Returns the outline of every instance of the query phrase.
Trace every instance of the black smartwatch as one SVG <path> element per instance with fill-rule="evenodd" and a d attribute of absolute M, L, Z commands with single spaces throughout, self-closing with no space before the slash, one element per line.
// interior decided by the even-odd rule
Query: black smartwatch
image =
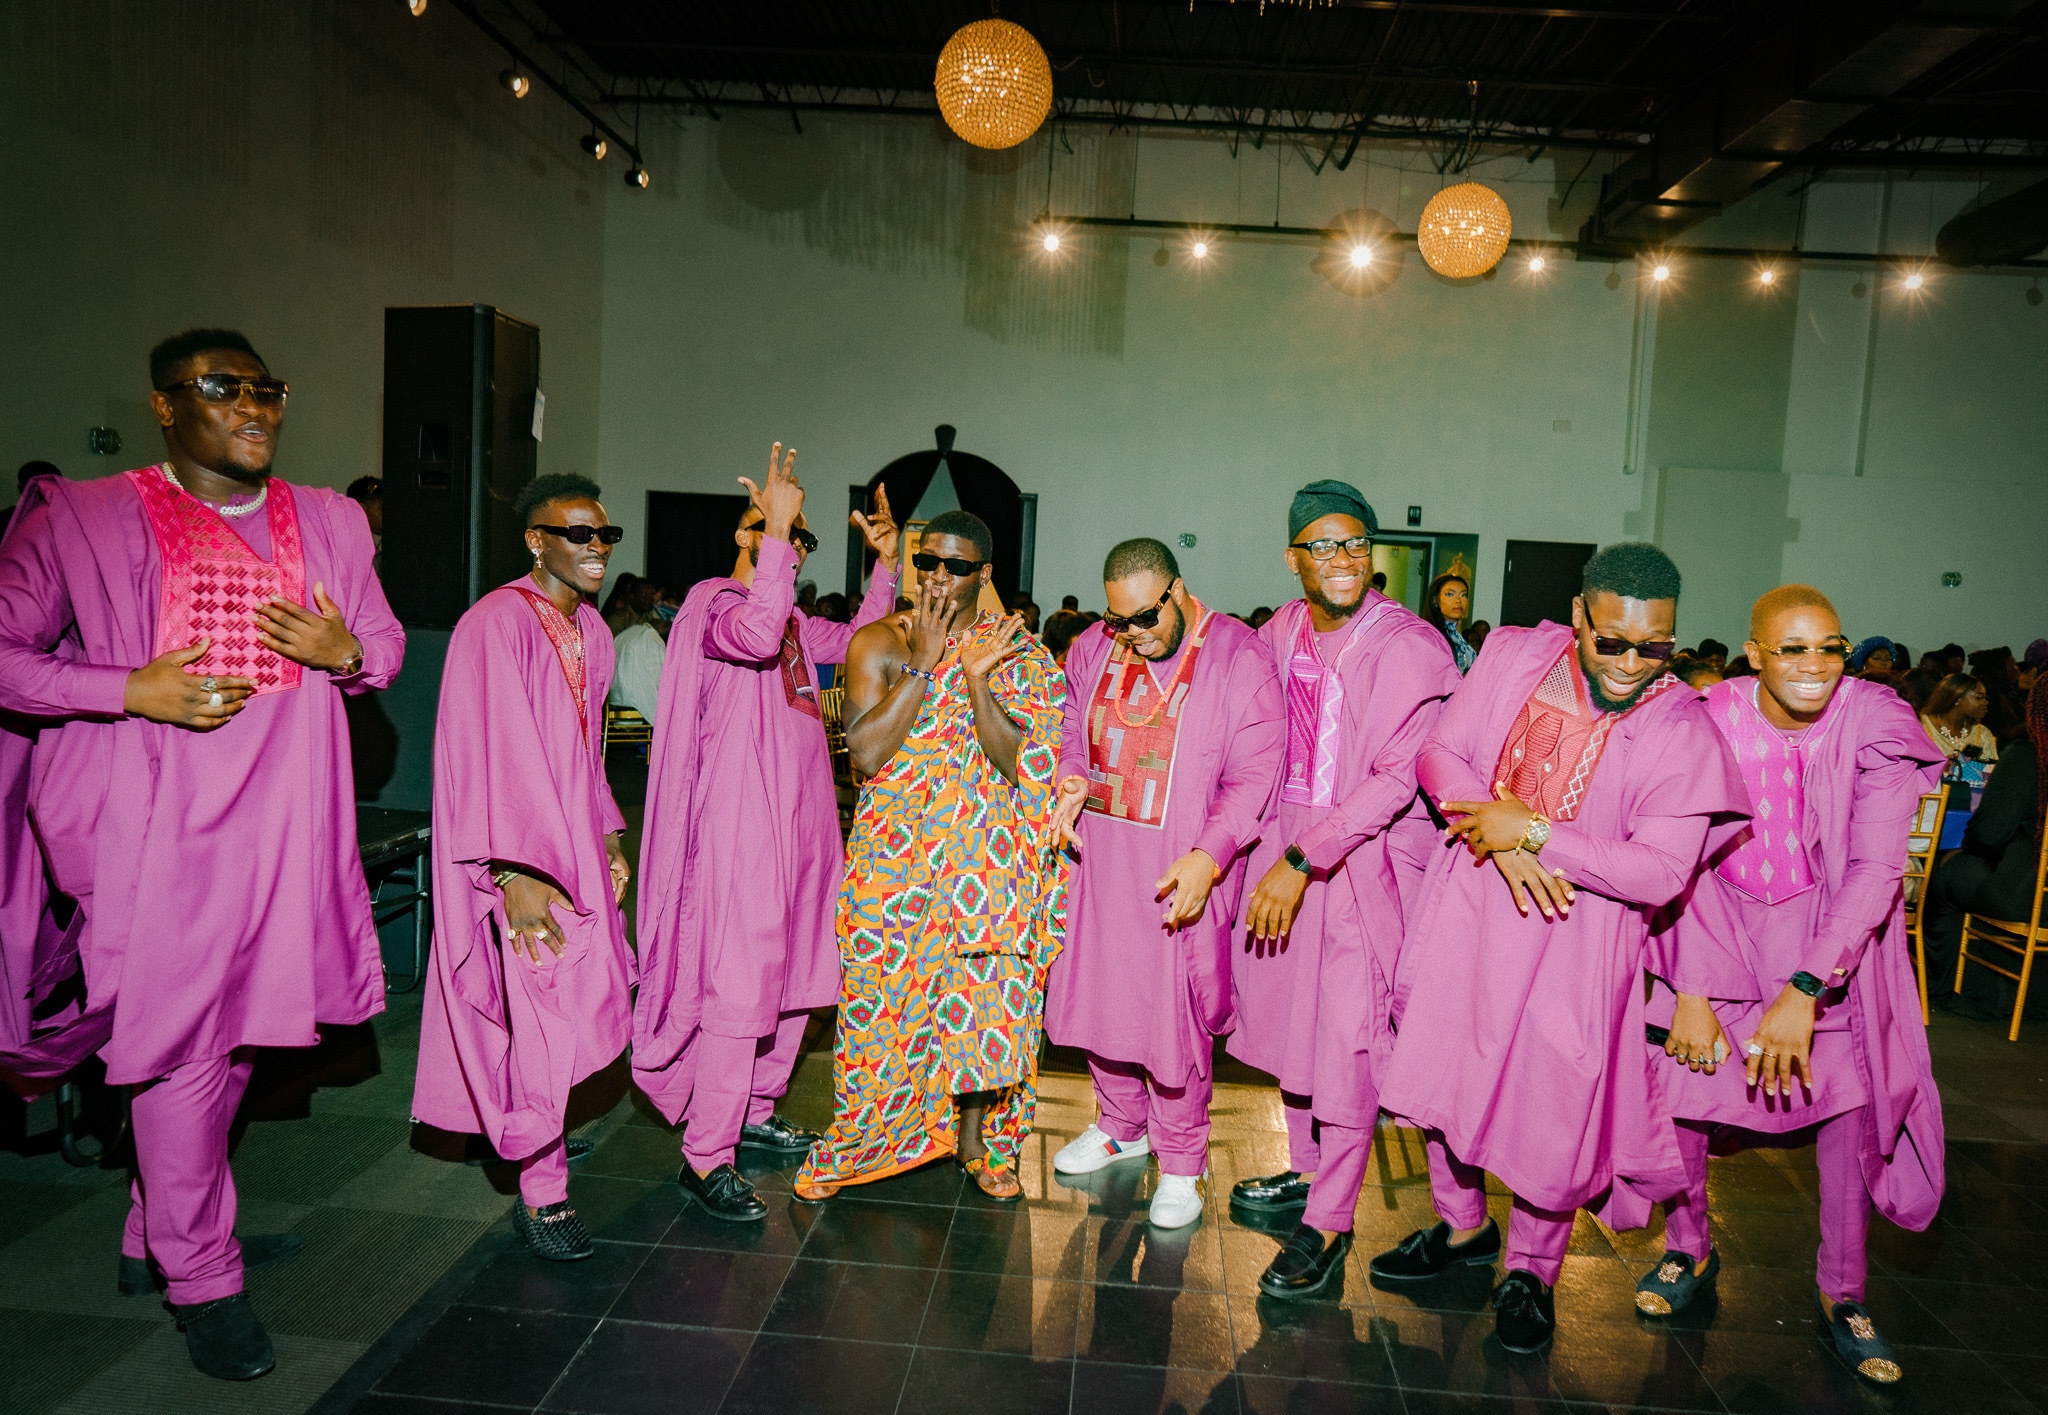
<path fill-rule="evenodd" d="M 1794 974 L 1788 979 L 1790 986 L 1811 997 L 1818 997 L 1825 989 L 1825 985 L 1820 979 L 1809 973 L 1801 971 Z"/>
<path fill-rule="evenodd" d="M 1283 857 L 1286 863 L 1291 867 L 1306 875 L 1312 872 L 1313 866 L 1297 845 L 1291 844 L 1286 848 Z"/>

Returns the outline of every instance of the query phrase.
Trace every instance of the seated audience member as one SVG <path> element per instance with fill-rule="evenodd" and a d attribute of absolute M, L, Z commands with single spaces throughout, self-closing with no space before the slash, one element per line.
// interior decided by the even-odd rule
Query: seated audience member
<path fill-rule="evenodd" d="M 1697 661 L 1706 664 L 1718 675 L 1722 674 L 1727 665 L 1729 653 L 1728 646 L 1715 638 L 1704 638 L 1690 656 Z"/>
<path fill-rule="evenodd" d="M 1246 621 L 1250 627 L 1256 630 L 1262 628 L 1272 617 L 1275 611 L 1269 606 L 1259 606 L 1253 611 Z"/>
<path fill-rule="evenodd" d="M 1386 594 L 1387 577 L 1384 572 L 1375 572 L 1372 577 L 1371 588 L 1377 593 Z"/>
<path fill-rule="evenodd" d="M 2022 693 L 2030 693 L 2043 668 L 2048 666 L 2048 638 L 2038 638 L 2029 644 L 2017 670 L 2017 682 Z"/>
<path fill-rule="evenodd" d="M 1746 655 L 1738 655 L 1722 669 L 1722 676 L 1723 680 L 1752 675 L 1755 671 L 1748 661 Z"/>
<path fill-rule="evenodd" d="M 1894 675 L 1893 688 L 1918 712 L 1923 710 L 1943 676 L 1936 668 L 1921 666 L 1904 673 Z"/>
<path fill-rule="evenodd" d="M 818 594 L 815 581 L 806 580 L 798 585 L 795 605 L 796 611 L 809 617 L 816 617 Z"/>
<path fill-rule="evenodd" d="M 1999 760 L 1998 742 L 1982 723 L 1988 709 L 1988 697 L 1981 681 L 1966 673 L 1951 673 L 1938 684 L 1921 711 L 1921 719 L 1930 736 L 1951 760 L 1967 754 L 1985 763 Z"/>
<path fill-rule="evenodd" d="M 612 590 L 603 603 L 601 615 L 614 638 L 639 618 L 640 611 L 634 602 L 642 578 L 630 572 L 623 572 L 616 581 Z"/>
<path fill-rule="evenodd" d="M 347 487 L 345 496 L 361 505 L 368 521 L 374 546 L 381 552 L 383 524 L 382 507 L 382 480 L 374 476 L 364 476 L 358 478 Z"/>
<path fill-rule="evenodd" d="M 1066 611 L 1079 612 L 1078 596 L 1067 595 L 1062 598 L 1061 609 Z"/>
<path fill-rule="evenodd" d="M 682 599 L 674 590 L 660 589 L 654 609 L 645 620 L 629 625 L 615 640 L 616 664 L 610 702 L 633 710 L 650 723 L 654 721 L 659 683 L 662 675 L 665 643 Z"/>
<path fill-rule="evenodd" d="M 1959 994 L 1955 989 L 1955 959 L 1965 912 L 2006 920 L 2024 920 L 2030 916 L 2048 798 L 2041 772 L 2041 759 L 2048 746 L 2048 682 L 2037 679 L 2027 698 L 2025 733 L 2006 750 L 1965 830 L 1962 847 L 1941 856 L 1930 880 L 1925 927 L 1928 995 L 1933 1006 L 1981 1021 L 2000 1016 L 1998 976 L 1983 968 L 1967 968 Z"/>
<path fill-rule="evenodd" d="M 1020 616 L 1027 631 L 1034 636 L 1040 632 L 1040 608 L 1028 597 L 1022 597 L 1015 603 L 1013 611 Z"/>
<path fill-rule="evenodd" d="M 1848 657 L 1848 672 L 1858 676 L 1889 672 L 1899 667 L 1892 642 L 1882 636 L 1870 636 L 1859 642 Z"/>
<path fill-rule="evenodd" d="M 1068 650 L 1072 643 L 1089 625 L 1084 617 L 1076 611 L 1063 609 L 1055 612 L 1046 622 L 1042 637 L 1044 645 L 1056 663 L 1063 668 Z"/>
<path fill-rule="evenodd" d="M 1965 672 L 1967 665 L 1967 653 L 1959 644 L 1951 642 L 1936 651 L 1945 673 L 1952 674 Z"/>
<path fill-rule="evenodd" d="M 1703 690 L 1724 680 L 1724 676 L 1712 661 L 1689 655 L 1681 655 L 1674 658 L 1669 670 L 1684 683 L 1697 690 Z"/>
<path fill-rule="evenodd" d="M 841 593 L 834 592 L 822 596 L 817 600 L 815 616 L 828 622 L 844 624 L 850 622 L 851 613 L 847 597 Z"/>
<path fill-rule="evenodd" d="M 1900 674 L 1907 672 L 1913 666 L 1914 662 L 1910 649 L 1902 642 L 1894 641 L 1892 646 L 1894 659 L 1893 672 Z"/>
<path fill-rule="evenodd" d="M 1486 637 L 1491 631 L 1492 627 L 1488 621 L 1481 620 L 1473 622 L 1465 631 L 1465 635 L 1468 641 L 1476 651 L 1482 651 Z"/>
<path fill-rule="evenodd" d="M 1451 650 L 1458 671 L 1461 675 L 1470 669 L 1479 652 L 1464 636 L 1461 627 L 1470 610 L 1470 585 L 1462 576 L 1446 573 L 1432 580 L 1426 592 L 1421 617 L 1444 636 Z"/>
<path fill-rule="evenodd" d="M 2024 734 L 2024 693 L 2019 689 L 2016 663 L 2009 647 L 2000 646 L 1980 650 L 1969 655 L 1970 672 L 1984 684 L 1988 701 L 1985 725 L 2001 747 Z"/>

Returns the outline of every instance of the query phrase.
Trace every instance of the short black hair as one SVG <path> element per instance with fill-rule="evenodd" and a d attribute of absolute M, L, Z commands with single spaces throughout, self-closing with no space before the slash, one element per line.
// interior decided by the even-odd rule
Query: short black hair
<path fill-rule="evenodd" d="M 1729 646 L 1714 638 L 1704 638 L 1699 644 L 1694 652 L 1694 656 L 1703 659 L 1719 653 L 1725 658 L 1730 653 Z"/>
<path fill-rule="evenodd" d="M 345 493 L 347 497 L 360 503 L 380 499 L 382 491 L 382 483 L 379 477 L 366 475 L 358 478 L 349 484 Z"/>
<path fill-rule="evenodd" d="M 1067 595 L 1062 598 L 1062 609 L 1078 611 L 1079 606 L 1078 601 L 1078 597 L 1074 595 Z"/>
<path fill-rule="evenodd" d="M 1182 577 L 1176 559 L 1167 545 L 1157 539 L 1135 538 L 1121 542 L 1112 548 L 1104 562 L 1103 577 L 1105 584 L 1114 583 L 1145 572 L 1155 572 L 1163 576 L 1169 583 Z"/>
<path fill-rule="evenodd" d="M 1638 601 L 1678 600 L 1682 581 L 1677 567 L 1661 549 L 1649 543 L 1628 542 L 1610 545 L 1599 550 L 1585 565 L 1582 580 L 1582 594 L 1589 596 L 1602 591 Z"/>
<path fill-rule="evenodd" d="M 993 540 L 991 530 L 981 518 L 963 510 L 946 511 L 933 518 L 923 527 L 922 540 L 943 536 L 960 539 L 972 544 L 983 563 L 993 560 Z"/>
<path fill-rule="evenodd" d="M 558 499 L 588 499 L 594 501 L 601 500 L 601 490 L 595 482 L 580 475 L 559 473 L 539 477 L 525 486 L 514 503 L 513 509 L 515 517 L 522 528 L 532 525 L 534 512 L 543 505 Z"/>
<path fill-rule="evenodd" d="M 162 392 L 172 380 L 172 376 L 187 359 L 199 354 L 222 350 L 231 350 L 247 354 L 268 370 L 268 366 L 245 336 L 236 331 L 216 328 L 196 328 L 168 337 L 154 347 L 149 356 L 151 387 Z"/>

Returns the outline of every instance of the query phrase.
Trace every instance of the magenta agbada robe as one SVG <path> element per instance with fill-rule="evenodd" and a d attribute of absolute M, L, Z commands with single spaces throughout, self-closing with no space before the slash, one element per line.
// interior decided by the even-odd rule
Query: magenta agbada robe
<path fill-rule="evenodd" d="M 1733 886 L 1705 860 L 1684 912 L 1652 941 L 1645 966 L 1659 982 L 1650 1000 L 1650 1020 L 1668 1025 L 1676 1005 L 1673 988 L 1712 999 L 1734 1057 L 1709 1076 L 1655 1055 L 1675 1117 L 1773 1134 L 1802 1128 L 1862 1105 L 1870 1120 L 1860 1147 L 1864 1180 L 1879 1210 L 1901 1226 L 1923 1230 L 1936 1214 L 1944 1187 L 1944 1127 L 1923 1024 L 1901 886 L 1907 836 L 1921 793 L 1937 789 L 1943 758 L 1906 702 L 1882 685 L 1845 676 L 1819 720 L 1799 734 L 1805 805 L 1803 822 L 1769 821 L 1773 830 L 1796 823 L 1817 887 L 1772 905 Z M 1847 991 L 1826 993 L 1817 1009 L 1812 1054 L 1819 1084 L 1810 1091 L 1796 1084 L 1791 1098 L 1766 1097 L 1746 1085 L 1743 1050 L 1794 971 L 1828 979 L 1837 967 L 1848 971 Z M 1733 704 L 1746 713 L 1758 680 L 1742 677 L 1709 688 L 1706 701 L 1718 727 Z M 1745 781 L 1754 775 L 1753 762 L 1742 758 Z"/>
<path fill-rule="evenodd" d="M 1142 1065 L 1159 1087 L 1177 1088 L 1212 1071 L 1212 1038 L 1232 1027 L 1231 936 L 1245 882 L 1245 860 L 1277 783 L 1285 737 L 1284 707 L 1270 654 L 1249 626 L 1214 611 L 1181 705 L 1164 816 L 1156 828 L 1084 810 L 1078 823 L 1079 859 L 1069 873 L 1066 944 L 1048 972 L 1045 1023 L 1049 1039 L 1109 1060 Z M 1056 777 L 1087 777 L 1089 762 L 1088 712 L 1115 638 L 1099 623 L 1072 642 L 1065 665 L 1069 684 Z M 1204 849 L 1222 870 L 1200 919 L 1169 932 L 1156 885 L 1175 861 L 1192 849 Z M 1172 663 L 1157 666 L 1161 684 L 1175 672 Z"/>
<path fill-rule="evenodd" d="M 625 829 L 603 769 L 603 713 L 614 665 L 612 636 L 594 606 L 580 601 L 574 618 L 584 646 L 586 706 L 581 718 L 556 650 L 520 585 L 534 585 L 524 577 L 484 596 L 461 617 L 448 644 L 435 727 L 432 857 L 436 938 L 423 1011 L 413 1118 L 445 1130 L 485 1134 L 506 1159 L 527 1157 L 561 1138 L 570 1087 L 618 1058 L 628 1042 L 634 965 L 613 891 L 604 837 Z M 559 957 L 543 945 L 539 962 L 511 948 L 502 892 L 491 879 L 494 861 L 549 879 L 568 900 L 553 910 L 566 949 Z"/>
<path fill-rule="evenodd" d="M 1520 1198 L 1541 1209 L 1566 1211 L 1629 1197 L 1629 1226 L 1640 1226 L 1649 1203 L 1681 1190 L 1685 1181 L 1668 1111 L 1644 1052 L 1642 959 L 1651 915 L 1686 889 L 1712 831 L 1731 836 L 1748 812 L 1747 798 L 1699 694 L 1680 688 L 1644 704 L 1614 726 L 1573 821 L 1558 821 L 1540 860 L 1573 882 L 1577 897 L 1566 919 L 1519 913 L 1498 868 L 1460 848 L 1447 850 L 1432 864 L 1410 925 L 1396 981 L 1396 1038 L 1383 1092 L 1385 1109 L 1417 1126 L 1441 1130 L 1458 1159 L 1493 1172 Z M 1486 801 L 1505 741 L 1531 692 L 1575 636 L 1569 627 L 1546 623 L 1531 629 L 1497 628 L 1437 722 L 1417 761 L 1419 784 L 1436 801 Z"/>
<path fill-rule="evenodd" d="M 1389 995 L 1404 934 L 1398 822 L 1426 814 L 1417 797 L 1415 758 L 1445 699 L 1460 682 L 1444 636 L 1406 608 L 1371 590 L 1343 632 L 1317 644 L 1317 651 L 1343 683 L 1342 717 L 1337 724 L 1330 806 L 1291 802 L 1277 792 L 1246 871 L 1252 888 L 1294 843 L 1315 869 L 1289 933 L 1278 945 L 1253 940 L 1239 920 L 1231 971 L 1238 1023 L 1226 1046 L 1231 1055 L 1274 1075 L 1285 1092 L 1312 1097 L 1315 1116 L 1358 1129 L 1376 1122 L 1380 1076 L 1392 1043 Z M 1299 600 L 1284 605 L 1258 633 L 1283 680 L 1307 603 Z"/>
<path fill-rule="evenodd" d="M 16 734 L 0 745 L 7 805 L 25 804 L 57 888 L 81 905 L 67 937 L 20 923 L 41 910 L 38 861 L 13 842 L 1 952 L 7 991 L 0 1008 L 0 1070 L 24 1092 L 42 1088 L 97 1051 L 113 1083 L 139 1083 L 246 1046 L 309 1046 L 319 1025 L 357 1023 L 383 1009 L 381 962 L 357 846 L 349 739 L 340 695 L 387 686 L 402 664 L 404 639 L 371 568 L 373 548 L 362 509 L 336 492 L 271 480 L 269 495 L 293 497 L 303 546 L 305 598 L 319 582 L 365 650 L 361 672 L 345 681 L 308 667 L 295 689 L 256 696 L 224 727 L 203 733 L 122 715 L 127 674 L 177 645 L 155 644 L 162 566 L 155 538 L 127 476 L 77 483 L 38 478 L 26 490 L 0 549 L 0 709 L 43 720 L 31 754 Z M 32 1021 L 32 1013 L 82 962 L 87 999 Z M 264 513 L 228 522 L 260 556 L 271 550 Z"/>
<path fill-rule="evenodd" d="M 685 1049 L 695 1029 L 733 1038 L 767 1037 L 783 1013 L 834 1006 L 839 999 L 840 963 L 833 918 L 844 863 L 831 765 L 822 720 L 794 705 L 779 656 L 795 604 L 796 551 L 788 542 L 763 536 L 751 588 L 723 577 L 693 586 L 675 622 L 665 651 L 644 821 L 637 924 L 642 970 L 633 1041 L 634 1079 L 672 1121 L 679 1119 L 693 1083 Z M 892 567 L 879 564 L 860 610 L 848 625 L 797 615 L 801 683 L 817 701 L 816 663 L 842 663 L 854 633 L 893 610 L 897 581 Z"/>

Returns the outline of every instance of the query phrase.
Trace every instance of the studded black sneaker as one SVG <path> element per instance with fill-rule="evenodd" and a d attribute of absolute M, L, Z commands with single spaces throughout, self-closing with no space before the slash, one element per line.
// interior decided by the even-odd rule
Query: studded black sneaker
<path fill-rule="evenodd" d="M 1500 1231 L 1496 1222 L 1490 1219 L 1485 1228 L 1466 1241 L 1455 1244 L 1450 1243 L 1451 1226 L 1444 1221 L 1411 1234 L 1394 1248 L 1373 1258 L 1368 1266 L 1374 1281 L 1396 1283 L 1423 1281 L 1460 1266 L 1489 1266 L 1498 1261 L 1501 1249 Z"/>
<path fill-rule="evenodd" d="M 1668 1316 L 1679 1312 L 1713 1284 L 1719 1267 L 1718 1252 L 1711 1248 L 1705 1264 L 1696 1264 L 1691 1255 L 1668 1250 L 1656 1266 L 1638 1282 L 1635 1294 L 1635 1304 L 1638 1311 L 1650 1316 Z"/>
<path fill-rule="evenodd" d="M 800 1156 L 823 1137 L 819 1133 L 797 1127 L 776 1113 L 760 1125 L 747 1124 L 742 1126 L 737 1145 L 738 1149 L 788 1156 Z"/>
<path fill-rule="evenodd" d="M 535 1255 L 551 1261 L 575 1261 L 592 1257 L 595 1252 L 593 1240 L 569 1203 L 565 1200 L 540 1207 L 530 1214 L 524 1201 L 514 1205 L 514 1223 Z"/>
<path fill-rule="evenodd" d="M 1238 1181 L 1231 1189 L 1230 1205 L 1256 1212 L 1299 1211 L 1306 1207 L 1312 1182 L 1295 1171 L 1289 1170 L 1276 1175 L 1250 1178 Z"/>
<path fill-rule="evenodd" d="M 1273 1297 L 1304 1298 L 1321 1294 L 1330 1284 L 1333 1277 L 1341 1279 L 1343 1263 L 1352 1246 L 1353 1236 L 1350 1232 L 1339 1233 L 1326 1242 L 1319 1230 L 1302 1222 L 1258 1279 L 1261 1291 Z"/>
<path fill-rule="evenodd" d="M 696 1201 L 712 1218 L 730 1222 L 753 1222 L 766 1218 L 767 1207 L 759 1198 L 753 1187 L 731 1164 L 721 1165 L 705 1176 L 700 1176 L 686 1163 L 678 1173 L 677 1182 L 687 1196 Z"/>
<path fill-rule="evenodd" d="M 221 1380 L 243 1381 L 258 1378 L 276 1367 L 276 1358 L 270 1338 L 243 1293 L 209 1302 L 172 1306 L 179 1328 L 184 1331 L 192 1364 L 202 1373 Z"/>
<path fill-rule="evenodd" d="M 1516 1354 L 1533 1354 L 1542 1350 L 1551 1342 L 1555 1331 L 1554 1298 L 1553 1289 L 1527 1270 L 1515 1269 L 1495 1289 L 1493 1303 L 1496 1313 L 1496 1332 L 1503 1347 Z"/>

